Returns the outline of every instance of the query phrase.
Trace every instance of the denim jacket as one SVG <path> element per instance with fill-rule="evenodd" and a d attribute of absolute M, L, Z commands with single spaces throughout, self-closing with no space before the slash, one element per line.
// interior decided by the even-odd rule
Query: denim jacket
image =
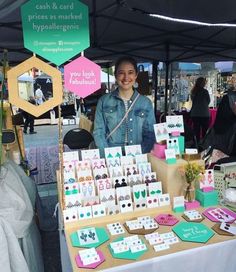
<path fill-rule="evenodd" d="M 119 96 L 119 92 L 117 88 L 116 90 L 111 93 L 105 95 L 100 98 L 97 105 L 94 126 L 94 130 L 93 134 L 96 145 L 100 150 L 100 153 L 103 154 L 103 149 L 106 147 L 121 146 L 125 146 L 126 124 L 127 119 L 128 125 L 128 133 L 127 137 L 128 145 L 134 145 L 141 144 L 143 154 L 144 153 L 148 153 L 152 148 L 155 141 L 155 137 L 153 125 L 156 123 L 154 113 L 153 107 L 151 101 L 146 97 L 141 94 L 130 111 L 127 118 L 114 133 L 107 139 L 106 138 L 109 133 L 117 126 L 125 114 L 125 107 L 124 102 Z M 130 106 L 138 94 L 137 90 L 135 90 L 133 95 L 128 102 Z"/>

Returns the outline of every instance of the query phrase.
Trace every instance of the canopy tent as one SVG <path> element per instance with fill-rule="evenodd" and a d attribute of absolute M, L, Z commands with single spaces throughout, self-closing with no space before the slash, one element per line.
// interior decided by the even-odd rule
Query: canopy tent
<path fill-rule="evenodd" d="M 236 4 L 235 0 L 211 0 L 207 1 L 203 0 L 193 1 L 184 0 L 180 1 L 172 0 L 148 0 L 144 1 L 134 0 L 101 0 L 97 1 L 91 0 L 80 0 L 89 7 L 91 47 L 85 51 L 85 56 L 93 60 L 104 60 L 104 62 L 110 62 L 120 55 L 128 54 L 138 58 L 139 61 L 149 61 L 155 60 L 167 62 L 180 61 L 189 61 L 193 62 L 206 61 L 236 60 L 236 32 L 234 27 L 217 27 L 179 23 L 156 18 L 149 16 L 148 13 L 153 13 L 182 19 L 193 20 L 210 23 L 235 22 L 236 17 L 235 12 Z M 0 54 L 5 47 L 9 52 L 8 56 L 10 65 L 21 62 L 31 56 L 33 53 L 24 48 L 22 34 L 20 11 L 20 6 L 27 0 L 3 0 L 0 4 L 0 31 L 1 35 L 0 44 Z"/>

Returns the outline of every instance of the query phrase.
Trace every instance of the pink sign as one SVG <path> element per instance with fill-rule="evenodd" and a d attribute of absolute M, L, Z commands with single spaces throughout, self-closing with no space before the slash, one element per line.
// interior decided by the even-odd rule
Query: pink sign
<path fill-rule="evenodd" d="M 101 88 L 101 69 L 99 65 L 98 65 L 86 58 L 81 56 L 75 60 L 68 64 L 64 66 L 64 76 L 65 88 L 83 98 L 84 98 L 93 93 L 97 90 Z"/>

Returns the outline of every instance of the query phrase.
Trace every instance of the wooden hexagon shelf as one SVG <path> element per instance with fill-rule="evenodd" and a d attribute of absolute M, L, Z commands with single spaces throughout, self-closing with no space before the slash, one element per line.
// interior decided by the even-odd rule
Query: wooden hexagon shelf
<path fill-rule="evenodd" d="M 62 89 L 62 79 L 61 72 L 55 68 L 51 66 L 34 56 L 8 71 L 8 82 L 9 98 L 9 102 L 29 113 L 36 117 L 37 117 L 48 111 L 54 107 L 62 103 L 63 92 Z M 40 105 L 34 105 L 27 101 L 19 97 L 18 81 L 18 77 L 32 69 L 33 67 L 42 71 L 48 75 L 51 76 L 52 80 L 53 97 Z"/>

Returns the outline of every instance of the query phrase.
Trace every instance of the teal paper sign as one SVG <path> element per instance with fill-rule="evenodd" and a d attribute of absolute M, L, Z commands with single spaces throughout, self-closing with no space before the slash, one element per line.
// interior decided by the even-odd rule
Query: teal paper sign
<path fill-rule="evenodd" d="M 62 0 L 58 1 L 52 0 L 31 0 L 21 6 L 21 13 L 23 30 L 24 44 L 25 47 L 44 58 L 58 65 L 60 65 L 90 46 L 89 37 L 88 12 L 88 7 L 77 0 Z"/>
<path fill-rule="evenodd" d="M 201 243 L 206 243 L 214 234 L 214 232 L 206 226 L 205 225 L 201 223 L 185 222 L 181 222 L 172 229 L 181 240 L 185 241 Z"/>

